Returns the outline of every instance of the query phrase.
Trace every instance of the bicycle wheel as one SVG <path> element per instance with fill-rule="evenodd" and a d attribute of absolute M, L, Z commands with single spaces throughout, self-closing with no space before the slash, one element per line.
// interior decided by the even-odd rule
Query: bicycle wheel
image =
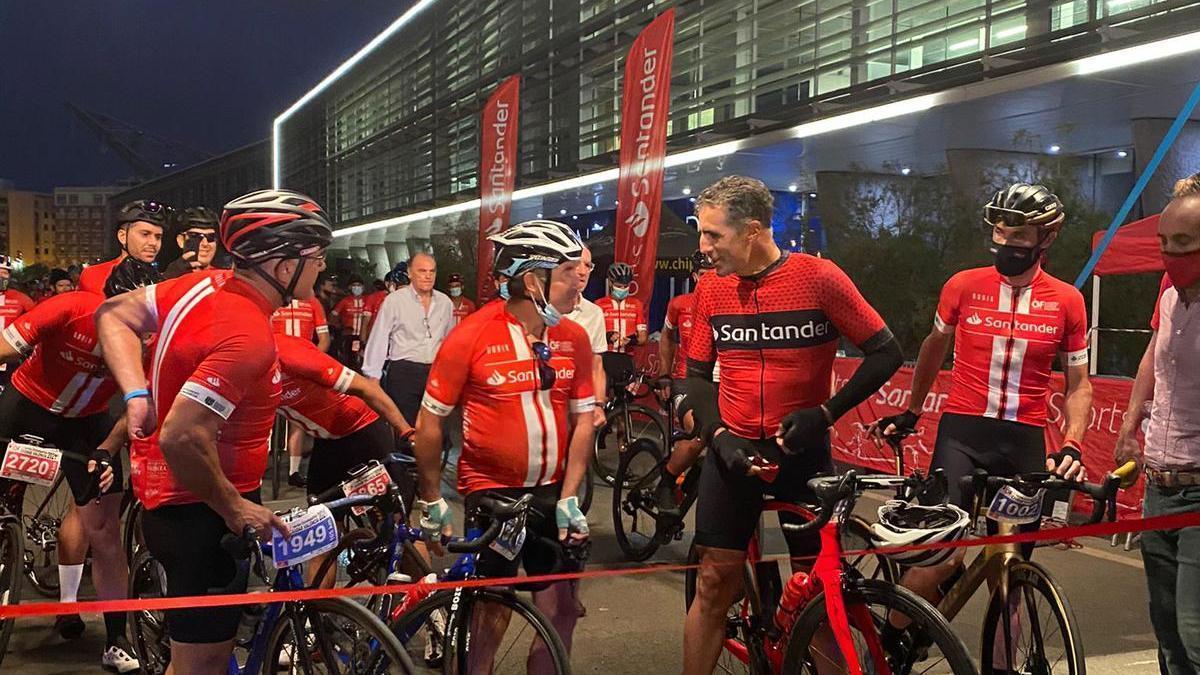
<path fill-rule="evenodd" d="M 730 674 L 751 674 L 756 673 L 749 660 L 745 631 L 751 630 L 749 621 L 750 609 L 748 601 L 744 597 L 731 606 L 727 615 L 725 645 L 720 654 L 714 672 Z M 685 565 L 689 566 L 685 573 L 685 613 L 689 611 L 695 595 L 697 571 L 695 566 L 699 564 L 699 557 L 694 544 L 689 550 Z M 743 660 L 729 649 L 733 645 L 740 654 L 747 654 L 747 660 Z"/>
<path fill-rule="evenodd" d="M 160 675 L 165 673 L 170 662 L 170 642 L 164 611 L 140 610 L 129 613 L 128 617 L 134 639 L 133 645 L 141 665 L 141 672 L 151 675 Z M 166 598 L 166 581 L 165 572 L 161 566 L 150 554 L 148 550 L 140 550 L 130 564 L 129 599 Z"/>
<path fill-rule="evenodd" d="M 588 467 L 578 489 L 578 499 L 581 511 L 586 515 L 588 514 L 594 498 L 594 476 L 590 466 Z"/>
<path fill-rule="evenodd" d="M 128 560 L 133 561 L 144 547 L 141 529 L 142 516 L 144 512 L 144 508 L 139 500 L 133 499 L 125 513 L 122 534 L 123 546 Z"/>
<path fill-rule="evenodd" d="M 1066 673 L 1070 675 L 1083 675 L 1085 668 L 1084 652 L 1074 615 L 1062 591 L 1046 570 L 1035 562 L 1019 561 L 1007 567 L 1009 612 L 1003 612 L 1004 602 L 999 592 L 994 593 L 985 616 L 981 660 L 981 672 L 987 674 L 1006 671 L 1005 644 L 1009 645 L 1008 654 L 1013 671 L 1043 673 Z M 1004 623 L 1008 623 L 1011 639 L 1005 640 Z"/>
<path fill-rule="evenodd" d="M 634 404 L 623 407 L 619 405 L 613 409 L 605 425 L 596 435 L 593 458 L 593 468 L 596 476 L 610 486 L 614 484 L 620 458 L 633 442 L 639 439 L 647 439 L 660 449 L 668 446 L 666 428 L 661 416 L 647 407 Z"/>
<path fill-rule="evenodd" d="M 843 592 L 857 658 L 864 673 L 890 672 L 895 675 L 950 673 L 954 675 L 970 675 L 976 672 L 966 647 L 953 632 L 944 617 L 920 597 L 900 586 L 877 580 L 856 579 L 845 583 Z M 790 633 L 782 670 L 783 675 L 849 672 L 843 654 L 834 640 L 826 610 L 825 595 L 823 591 L 806 605 L 797 618 Z M 910 622 L 906 629 L 897 633 L 895 639 L 879 638 L 880 632 L 890 618 L 906 617 Z M 876 666 L 873 650 L 881 646 L 881 656 L 887 660 L 886 666 Z"/>
<path fill-rule="evenodd" d="M 389 626 L 419 667 L 415 672 L 425 674 L 436 673 L 514 675 L 526 673 L 531 650 L 536 648 L 556 674 L 569 673 L 569 661 L 565 648 L 553 626 L 532 604 L 511 591 L 493 588 L 447 589 L 434 593 L 394 620 Z M 508 619 L 501 635 L 499 623 L 506 615 Z M 493 631 L 483 631 L 485 621 L 491 623 Z M 489 665 L 487 651 L 493 654 Z"/>
<path fill-rule="evenodd" d="M 0 605 L 19 605 L 21 587 L 20 576 L 23 568 L 22 535 L 19 523 L 14 520 L 7 520 L 0 524 Z M 11 618 L 0 622 L 0 662 L 2 662 L 16 620 Z"/>
<path fill-rule="evenodd" d="M 864 578 L 881 580 L 894 583 L 900 579 L 900 568 L 890 557 L 868 552 L 845 556 L 844 561 L 847 566 L 855 568 Z M 841 548 L 845 552 L 868 551 L 874 548 L 871 543 L 870 526 L 866 521 L 856 516 L 851 516 L 847 521 L 841 533 Z"/>
<path fill-rule="evenodd" d="M 664 462 L 656 447 L 645 444 L 639 444 L 621 456 L 613 487 L 612 500 L 612 517 L 616 541 L 628 560 L 640 562 L 652 556 L 661 544 L 657 539 L 657 518 L 658 514 L 654 491 Z"/>
<path fill-rule="evenodd" d="M 409 675 L 416 672 L 408 656 L 383 622 L 364 607 L 346 598 L 330 598 L 297 603 L 289 603 L 267 640 L 262 669 L 263 675 L 275 675 L 280 672 L 325 673 L 339 673 Z"/>
<path fill-rule="evenodd" d="M 45 597 L 58 598 L 59 588 L 57 547 L 59 528 L 72 503 L 73 498 L 61 472 L 54 483 L 47 487 L 34 484 L 26 484 L 23 502 L 22 518 L 26 542 L 24 550 L 25 574 L 36 592 Z"/>

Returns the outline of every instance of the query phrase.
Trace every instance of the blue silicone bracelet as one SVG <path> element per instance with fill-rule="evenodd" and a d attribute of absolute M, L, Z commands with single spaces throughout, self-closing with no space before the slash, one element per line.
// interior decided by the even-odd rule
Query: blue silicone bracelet
<path fill-rule="evenodd" d="M 144 388 L 134 390 L 125 394 L 123 398 L 124 402 L 129 402 L 131 399 L 143 397 L 149 397 L 149 391 Z"/>

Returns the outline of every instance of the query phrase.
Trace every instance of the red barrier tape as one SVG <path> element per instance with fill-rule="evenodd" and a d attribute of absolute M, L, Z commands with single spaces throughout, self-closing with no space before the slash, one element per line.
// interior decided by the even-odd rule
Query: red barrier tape
<path fill-rule="evenodd" d="M 198 596 L 166 598 L 92 601 L 68 603 L 48 602 L 0 607 L 0 619 L 90 613 L 140 611 L 260 604 L 408 592 L 418 586 L 424 591 L 458 588 L 490 587 L 685 571 L 699 566 L 683 564 L 588 570 L 578 572 L 519 577 L 478 579 L 427 584 L 419 582 L 415 583 L 328 589 Z M 950 542 L 887 548 L 888 553 L 949 548 L 967 548 L 992 545 L 1055 541 L 1084 537 L 1108 537 L 1119 534 L 1200 526 L 1200 511 L 1154 517 L 1042 530 L 1037 532 L 991 536 Z M 879 550 L 844 551 L 845 556 L 880 553 Z"/>

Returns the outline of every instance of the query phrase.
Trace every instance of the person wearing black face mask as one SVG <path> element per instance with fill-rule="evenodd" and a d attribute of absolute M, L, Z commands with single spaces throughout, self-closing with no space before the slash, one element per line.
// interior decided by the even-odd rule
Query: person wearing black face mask
<path fill-rule="evenodd" d="M 1042 260 L 1067 218 L 1061 201 L 1044 186 L 1018 183 L 996 193 L 982 211 L 994 259 L 994 265 L 958 272 L 943 287 L 930 335 L 923 341 L 913 375 L 911 403 L 903 412 L 881 418 L 868 428 L 876 438 L 902 438 L 913 433 L 949 348 L 954 345 L 953 382 L 938 425 L 930 471 L 939 467 L 945 471 L 950 502 L 964 508 L 968 506 L 959 489 L 959 479 L 979 467 L 998 477 L 1045 470 L 1070 479 L 1086 479 L 1081 457 L 1082 439 L 1090 418 L 1092 391 L 1088 376 L 1087 311 L 1080 291 L 1042 270 Z M 1044 436 L 1052 365 L 1060 357 L 1066 383 L 1065 415 L 1061 448 L 1048 454 Z M 964 557 L 960 553 L 943 565 L 909 569 L 901 583 L 936 603 L 940 585 L 954 573 Z"/>

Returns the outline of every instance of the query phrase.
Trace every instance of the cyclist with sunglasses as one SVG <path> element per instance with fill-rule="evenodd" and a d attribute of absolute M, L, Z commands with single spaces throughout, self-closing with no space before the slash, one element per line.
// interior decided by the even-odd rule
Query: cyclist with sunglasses
<path fill-rule="evenodd" d="M 574 308 L 580 288 L 576 267 L 580 262 L 582 245 L 572 229 L 553 221 L 538 220 L 521 223 L 489 238 L 496 246 L 493 270 L 507 279 L 508 300 L 489 303 L 463 320 L 447 337 L 434 362 L 418 418 L 414 447 L 419 473 L 418 509 L 422 512 L 421 526 L 436 546 L 439 536 L 451 534 L 452 513 L 440 493 L 444 419 L 457 407 L 463 407 L 463 448 L 458 471 L 458 489 L 463 495 L 469 513 L 485 493 L 516 499 L 530 493 L 534 500 L 525 526 L 531 537 L 545 538 L 575 547 L 588 539 L 588 525 L 576 499 L 593 439 L 592 410 L 594 403 L 591 342 L 582 328 L 562 315 Z M 475 568 L 483 577 L 512 576 L 522 564 L 529 575 L 554 571 L 558 556 L 543 546 L 526 546 L 505 556 L 490 548 L 480 554 Z M 535 604 L 551 620 L 568 651 L 578 614 L 573 583 L 560 581 L 534 593 Z M 552 664 L 539 639 L 530 658 L 530 672 L 552 672 Z"/>
<path fill-rule="evenodd" d="M 216 587 L 244 593 L 246 578 L 238 580 L 236 560 L 220 543 L 224 535 L 252 528 L 263 538 L 289 530 L 281 518 L 259 503 L 261 480 L 267 464 L 268 440 L 280 400 L 280 375 L 269 315 L 294 297 L 309 298 L 333 233 L 323 210 L 308 196 L 285 190 L 262 190 L 234 199 L 224 207 L 220 227 L 222 245 L 235 260 L 235 269 L 190 274 L 110 299 L 96 312 L 96 325 L 106 362 L 125 395 L 127 424 L 132 441 L 131 466 L 134 492 L 144 506 L 143 531 L 146 547 L 165 570 L 167 593 L 171 597 L 204 595 Z M 228 665 L 242 610 L 237 607 L 170 609 L 165 615 L 171 638 L 171 663 L 176 672 L 223 672 Z M 143 337 L 155 334 L 147 371 L 143 370 Z"/>
<path fill-rule="evenodd" d="M 941 410 L 931 467 L 945 470 L 950 501 L 962 508 L 969 508 L 959 491 L 959 478 L 980 467 L 995 476 L 1009 477 L 1019 473 L 1047 470 L 1076 481 L 1086 479 L 1081 457 L 1082 440 L 1089 420 L 1092 391 L 1088 376 L 1087 316 L 1083 298 L 1077 289 L 1042 270 L 1042 262 L 1067 217 L 1061 201 L 1044 186 L 1018 183 L 996 193 L 982 212 L 994 265 L 965 270 L 949 278 L 941 293 L 932 330 L 923 342 L 913 374 L 911 403 L 903 412 L 880 419 L 868 428 L 878 438 L 913 434 L 928 395 L 952 344 L 955 351 L 950 394 Z M 1063 448 L 1047 456 L 1044 437 L 1052 364 L 1060 357 L 1066 382 Z M 936 602 L 939 586 L 957 571 L 965 554 L 965 549 L 943 565 L 911 568 L 903 580 L 904 585 Z M 1037 529 L 1036 522 L 1023 528 Z"/>
<path fill-rule="evenodd" d="M 112 260 L 86 267 L 82 272 L 77 286 L 79 290 L 103 295 L 106 282 L 114 267 L 127 257 L 131 256 L 147 263 L 154 263 L 161 248 L 164 230 L 172 218 L 173 209 L 155 200 L 136 200 L 123 205 L 118 212 L 116 236 L 121 248 L 120 254 Z"/>
<path fill-rule="evenodd" d="M 190 272 L 211 269 L 217 250 L 217 240 L 218 220 L 215 214 L 203 207 L 192 207 L 187 209 L 176 224 L 175 242 L 182 252 L 179 258 L 168 265 L 164 274 L 165 278 L 174 278 Z"/>

